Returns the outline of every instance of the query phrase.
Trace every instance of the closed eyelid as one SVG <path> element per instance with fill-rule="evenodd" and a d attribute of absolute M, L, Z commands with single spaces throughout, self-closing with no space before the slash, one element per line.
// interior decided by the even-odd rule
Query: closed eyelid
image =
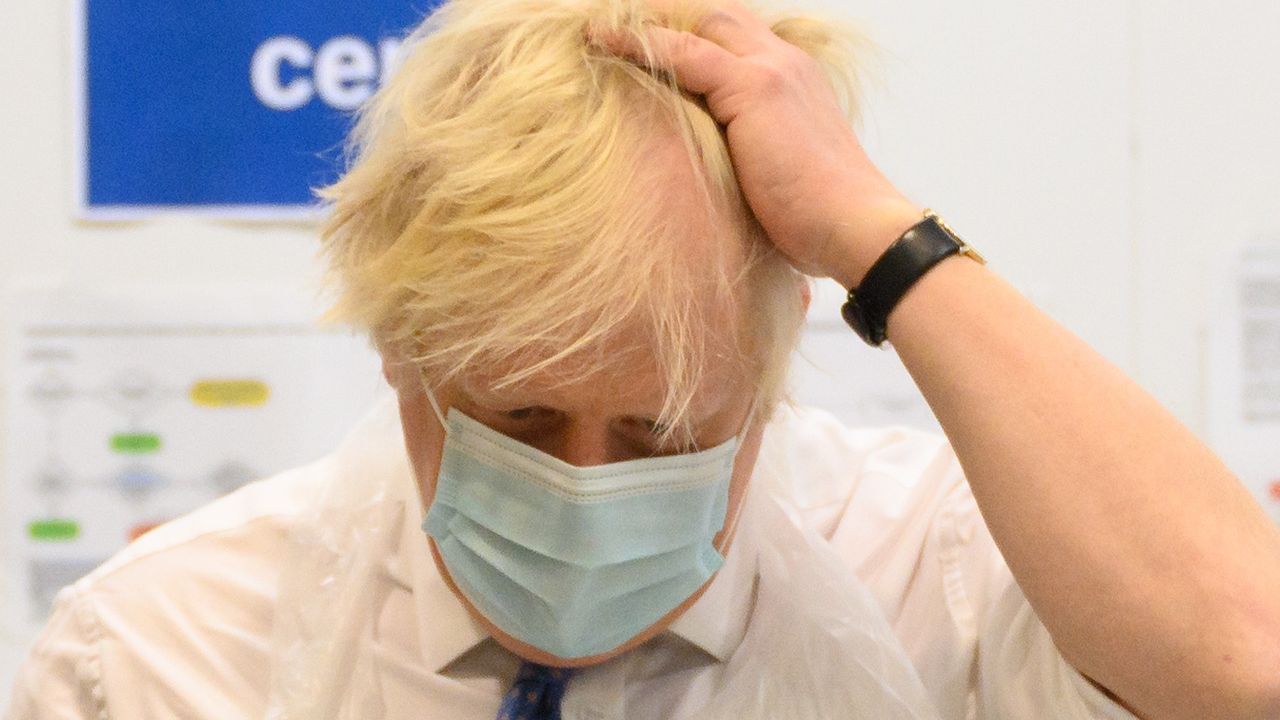
<path fill-rule="evenodd" d="M 500 411 L 504 414 L 514 419 L 544 418 L 556 414 L 556 410 L 543 406 L 533 405 L 531 406 L 518 406 Z"/>
<path fill-rule="evenodd" d="M 643 448 L 651 455 L 663 455 L 682 454 L 696 451 L 701 448 L 701 444 L 678 433 L 673 436 L 653 417 L 634 417 L 628 418 L 631 431 L 625 434 L 631 436 L 633 442 L 643 443 Z M 695 428 L 694 435 L 699 433 Z"/>
<path fill-rule="evenodd" d="M 656 418 L 638 418 L 639 422 L 650 432 L 656 435 L 664 434 L 670 430 L 670 426 L 662 422 Z"/>

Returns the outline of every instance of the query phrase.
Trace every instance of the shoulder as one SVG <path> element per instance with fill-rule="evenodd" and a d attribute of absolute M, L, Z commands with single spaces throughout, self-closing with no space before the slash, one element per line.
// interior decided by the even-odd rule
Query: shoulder
<path fill-rule="evenodd" d="M 227 574 L 214 566 L 188 561 L 212 552 L 223 557 L 252 549 L 256 555 L 282 541 L 281 535 L 308 504 L 308 499 L 321 489 L 327 476 L 326 460 L 314 464 L 293 469 L 267 479 L 251 483 L 188 514 L 149 531 L 76 583 L 77 590 L 82 593 L 91 593 L 147 577 L 160 567 L 167 567 L 188 575 Z"/>
<path fill-rule="evenodd" d="M 292 527 L 327 476 L 323 462 L 253 483 L 192 513 L 152 530 L 60 594 L 54 614 L 23 669 L 23 680 L 41 693 L 72 694 L 96 703 L 110 716 L 246 717 L 262 713 L 268 677 L 270 642 L 279 569 Z M 76 688 L 57 687 L 74 679 Z"/>
<path fill-rule="evenodd" d="M 280 577 L 297 528 L 314 521 L 316 502 L 350 467 L 342 449 L 321 460 L 254 483 L 148 532 L 58 595 L 51 617 L 33 645 L 16 679 L 10 711 L 11 717 L 251 717 L 263 714 L 268 689 L 273 628 Z"/>
<path fill-rule="evenodd" d="M 12 717 L 173 717 L 196 718 L 257 717 L 264 713 L 271 678 L 273 643 L 281 586 L 296 545 L 322 522 L 321 504 L 332 501 L 335 488 L 372 493 L 378 477 L 407 468 L 395 404 L 387 400 L 375 407 L 331 454 L 314 463 L 259 481 L 153 530 L 59 594 L 53 614 L 19 671 L 10 712 Z"/>
<path fill-rule="evenodd" d="M 822 535 L 829 538 L 843 525 L 874 526 L 880 535 L 899 522 L 935 514 L 961 486 L 968 490 L 957 460 L 945 436 L 904 426 L 872 427 L 851 427 L 825 410 L 800 406 L 781 406 L 769 426 L 762 448 L 759 473 L 795 505 Z"/>
<path fill-rule="evenodd" d="M 799 519 L 823 537 L 839 559 L 875 597 L 939 707 L 963 717 L 982 613 L 1007 576 L 1003 561 L 987 531 L 960 464 L 945 436 L 902 426 L 868 428 L 850 427 L 829 413 L 811 408 L 786 408 L 774 419 L 761 455 L 766 482 L 798 511 Z"/>
<path fill-rule="evenodd" d="M 803 521 L 821 535 L 861 577 L 883 585 L 872 590 L 900 596 L 911 589 L 907 584 L 922 581 L 921 569 L 939 568 L 951 577 L 962 571 L 984 577 L 1004 564 L 990 537 L 960 464 L 945 435 L 903 426 L 851 427 L 824 410 L 799 407 L 779 411 L 761 454 L 766 482 L 798 510 Z"/>

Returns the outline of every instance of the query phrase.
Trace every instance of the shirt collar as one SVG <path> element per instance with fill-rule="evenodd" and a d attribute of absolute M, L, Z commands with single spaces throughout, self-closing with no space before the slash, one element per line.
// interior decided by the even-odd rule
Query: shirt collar
<path fill-rule="evenodd" d="M 748 491 L 740 511 L 740 520 L 724 563 L 703 595 L 670 626 L 667 632 L 683 639 L 700 648 L 721 662 L 726 662 L 742 642 L 754 602 L 757 569 L 758 549 L 747 507 L 755 493 Z"/>
<path fill-rule="evenodd" d="M 412 594 L 421 655 L 426 666 L 438 673 L 491 636 L 470 614 L 453 593 L 440 574 L 429 549 L 427 537 L 421 526 L 425 511 L 417 483 L 406 461 L 398 484 L 406 489 L 403 506 L 406 514 L 397 556 L 389 559 L 387 569 L 396 581 L 406 586 Z M 668 628 L 667 633 L 689 642 L 721 662 L 727 661 L 742 642 L 754 602 L 758 547 L 749 520 L 748 504 L 756 493 L 748 491 L 740 511 L 741 519 L 724 563 L 700 598 Z"/>

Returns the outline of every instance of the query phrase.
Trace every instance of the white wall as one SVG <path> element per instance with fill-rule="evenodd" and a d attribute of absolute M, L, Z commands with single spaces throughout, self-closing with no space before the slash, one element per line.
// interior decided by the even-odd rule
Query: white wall
<path fill-rule="evenodd" d="M 1258 0 L 1054 0 L 953 3 L 930 0 L 851 4 L 825 0 L 862 18 L 883 47 L 881 82 L 870 89 L 865 140 L 888 173 L 917 200 L 939 210 L 1010 280 L 1141 382 L 1196 431 L 1204 433 L 1203 334 L 1215 263 L 1234 244 L 1261 237 L 1280 238 L 1280 50 L 1274 40 L 1280 6 Z M 0 36 L 0 288 L 31 276 L 53 276 L 78 285 L 164 280 L 182 283 L 310 281 L 316 274 L 312 228 L 185 219 L 111 225 L 72 220 L 72 129 L 68 0 L 13 0 L 4 5 Z M 843 365 L 874 367 L 888 356 L 874 356 L 834 323 L 840 293 L 828 287 L 815 304 L 815 332 L 807 345 L 819 368 L 802 370 L 801 396 L 827 398 L 903 381 L 850 375 Z M 8 685 L 8 672 L 0 661 L 0 684 Z"/>
<path fill-rule="evenodd" d="M 1131 55 L 1135 3 L 1097 2 L 1054 3 L 989 0 L 976 9 L 971 5 L 916 0 L 908 3 L 858 3 L 853 11 L 883 48 L 869 92 L 864 141 L 889 175 L 915 200 L 938 211 L 987 257 L 991 266 L 1126 371 L 1134 369 L 1134 250 L 1132 237 L 1133 173 L 1130 124 L 1135 102 Z M 802 378 L 801 396 L 825 403 L 888 382 L 896 389 L 910 380 L 857 343 L 838 320 L 840 290 L 829 285 L 814 306 L 818 335 L 807 342 L 823 371 L 821 381 Z M 891 380 L 865 380 L 856 371 L 887 373 Z M 1089 291 L 1081 291 L 1079 278 L 1088 278 Z M 842 392 L 830 393 L 829 382 L 839 383 Z"/>
<path fill-rule="evenodd" d="M 1135 179 L 1131 210 L 1134 218 L 1133 321 L 1134 370 L 1141 382 L 1197 430 L 1205 430 L 1205 328 L 1212 319 L 1211 298 L 1223 259 L 1242 243 L 1262 241 L 1280 243 L 1280 50 L 1275 37 L 1280 24 L 1280 5 L 1259 0 L 1229 0 L 1214 2 L 1143 2 L 1131 51 L 1137 71 L 1137 101 L 1132 120 Z"/>

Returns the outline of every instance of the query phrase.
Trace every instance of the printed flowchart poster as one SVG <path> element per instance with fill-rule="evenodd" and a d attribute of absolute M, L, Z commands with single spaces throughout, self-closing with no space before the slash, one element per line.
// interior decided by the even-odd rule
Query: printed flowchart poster
<path fill-rule="evenodd" d="M 344 329 L 314 323 L 315 307 L 306 293 L 151 289 L 112 292 L 26 291 L 10 297 L 6 343 L 5 512 L 11 618 L 18 628 L 41 623 L 56 593 L 152 527 L 183 514 L 246 483 L 313 460 L 330 451 L 385 390 L 376 356 L 365 340 Z"/>
<path fill-rule="evenodd" d="M 1236 254 L 1227 272 L 1221 274 L 1208 339 L 1209 378 L 1208 397 L 1210 443 L 1214 449 L 1251 490 L 1273 519 L 1280 524 L 1280 242 L 1249 245 Z"/>

